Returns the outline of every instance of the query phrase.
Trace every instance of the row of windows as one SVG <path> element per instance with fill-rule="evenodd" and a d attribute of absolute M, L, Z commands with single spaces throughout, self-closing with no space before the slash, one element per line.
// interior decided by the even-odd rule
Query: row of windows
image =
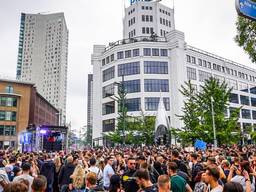
<path fill-rule="evenodd" d="M 152 7 L 150 6 L 142 6 L 141 9 L 144 10 L 152 10 Z"/>
<path fill-rule="evenodd" d="M 0 125 L 0 135 L 3 136 L 3 135 L 8 136 L 15 136 L 16 134 L 16 126 L 10 126 L 4 125 Z"/>
<path fill-rule="evenodd" d="M 171 27 L 171 21 L 166 20 L 168 19 L 160 18 L 160 24 L 162 24 L 168 27 L 168 26 Z"/>
<path fill-rule="evenodd" d="M 126 99 L 125 102 L 125 106 L 129 112 L 134 111 L 140 111 L 141 109 L 141 98 L 133 98 L 131 99 Z M 145 97 L 145 110 L 148 111 L 157 111 L 160 99 L 159 97 Z M 113 101 L 109 102 L 102 105 L 102 114 L 105 115 L 115 113 L 115 102 Z M 164 105 L 166 110 L 169 111 L 170 109 L 170 100 L 168 97 L 164 97 L 166 98 L 163 98 Z"/>
<path fill-rule="evenodd" d="M 256 77 L 244 73 L 230 68 L 215 64 L 205 60 L 198 58 L 198 61 L 196 61 L 196 58 L 194 56 L 186 55 L 187 61 L 188 63 L 197 64 L 197 62 L 199 66 L 202 66 L 211 69 L 221 72 L 226 73 L 229 75 L 232 75 L 238 77 L 242 79 L 248 80 L 254 82 L 256 82 Z"/>
<path fill-rule="evenodd" d="M 242 105 L 244 105 L 256 107 L 256 98 L 251 97 L 242 95 L 240 95 L 240 104 Z M 229 102 L 230 101 L 232 103 L 234 103 L 239 104 L 239 98 L 238 94 L 232 93 L 231 93 Z"/>
<path fill-rule="evenodd" d="M 168 32 L 164 30 L 160 29 L 160 36 L 165 36 Z"/>
<path fill-rule="evenodd" d="M 142 27 L 142 34 L 153 34 L 154 32 L 154 31 L 153 27 Z"/>
<path fill-rule="evenodd" d="M 147 74 L 168 74 L 168 62 L 152 61 L 144 61 L 144 73 Z M 131 75 L 140 74 L 140 62 L 129 62 L 131 63 L 119 64 L 118 67 L 118 77 L 123 76 L 127 76 Z M 115 68 L 114 66 L 112 67 L 107 69 L 103 71 L 103 82 L 114 78 L 115 76 Z"/>
<path fill-rule="evenodd" d="M 115 119 L 110 119 L 106 120 L 103 120 L 102 122 L 102 126 L 103 130 L 101 131 L 105 132 L 114 131 L 115 129 Z"/>
<path fill-rule="evenodd" d="M 0 106 L 1 106 L 16 107 L 17 105 L 17 98 L 7 97 L 0 97 Z"/>
<path fill-rule="evenodd" d="M 142 22 L 153 22 L 153 16 L 151 15 L 142 15 Z"/>
<path fill-rule="evenodd" d="M 131 9 L 128 13 L 128 15 L 133 14 L 131 13 L 135 12 L 135 8 Z"/>
<path fill-rule="evenodd" d="M 12 111 L 0 111 L 0 121 L 16 121 L 16 112 Z"/>
<path fill-rule="evenodd" d="M 162 9 L 159 9 L 160 12 L 169 16 L 170 16 L 170 12 L 168 12 Z"/>
<path fill-rule="evenodd" d="M 152 48 L 144 48 L 143 51 L 143 55 L 146 56 L 158 56 L 167 57 L 168 55 L 168 50 L 166 49 Z M 124 58 L 128 58 L 140 56 L 140 49 L 135 49 L 131 50 L 121 51 L 117 52 L 117 60 L 124 59 Z M 103 66 L 112 62 L 115 60 L 115 56 L 114 54 L 110 54 L 112 55 L 105 57 L 107 58 L 102 59 L 102 66 Z"/>
<path fill-rule="evenodd" d="M 239 112 L 238 114 L 239 118 L 247 119 L 251 119 L 256 120 L 256 111 L 252 110 L 252 111 L 248 109 L 241 109 L 241 116 L 239 110 L 237 109 L 239 108 L 229 107 L 230 115 L 236 111 L 237 111 Z"/>
<path fill-rule="evenodd" d="M 128 35 L 129 35 L 129 38 L 131 38 L 135 36 L 136 36 L 136 30 L 134 29 L 131 31 L 130 31 Z"/>
<path fill-rule="evenodd" d="M 130 26 L 134 24 L 135 24 L 135 17 L 131 18 L 128 22 L 128 26 Z"/>
<path fill-rule="evenodd" d="M 111 85 L 108 85 L 102 88 L 102 92 L 103 98 L 108 97 L 114 95 L 114 84 L 109 84 Z"/>

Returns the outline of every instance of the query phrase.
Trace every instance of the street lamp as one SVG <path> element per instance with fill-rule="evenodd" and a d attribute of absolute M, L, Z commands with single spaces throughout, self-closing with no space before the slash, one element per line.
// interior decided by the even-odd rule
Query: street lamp
<path fill-rule="evenodd" d="M 212 96 L 211 97 L 211 107 L 212 121 L 213 130 L 214 136 L 214 147 L 216 150 L 217 146 L 216 131 L 215 122 L 215 118 L 214 114 L 215 116 L 214 111 L 213 104 L 214 100 Z"/>

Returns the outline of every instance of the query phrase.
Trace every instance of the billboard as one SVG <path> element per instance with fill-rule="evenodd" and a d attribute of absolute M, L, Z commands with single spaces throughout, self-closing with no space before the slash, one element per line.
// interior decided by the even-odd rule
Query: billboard
<path fill-rule="evenodd" d="M 246 17 L 254 21 L 256 21 L 256 2 L 254 2 L 251 0 L 236 0 L 236 8 L 239 15 Z"/>

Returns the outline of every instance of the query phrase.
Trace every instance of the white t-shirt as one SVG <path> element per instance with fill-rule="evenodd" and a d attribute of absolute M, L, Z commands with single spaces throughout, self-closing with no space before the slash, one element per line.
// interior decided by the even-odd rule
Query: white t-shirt
<path fill-rule="evenodd" d="M 104 169 L 103 172 L 103 186 L 105 187 L 109 187 L 110 185 L 110 177 L 112 177 L 108 175 L 113 175 L 115 174 L 113 168 L 108 164 L 107 164 Z"/>
<path fill-rule="evenodd" d="M 210 189 L 210 185 L 208 185 L 208 187 L 207 192 L 223 192 L 223 187 L 220 185 L 219 185 L 216 187 L 212 189 Z"/>
<path fill-rule="evenodd" d="M 14 177 L 13 182 L 16 182 L 20 180 L 20 179 L 24 179 L 28 181 L 29 183 L 29 192 L 32 192 L 32 190 L 31 186 L 33 182 L 34 178 L 31 176 L 27 174 L 22 174 L 22 175 Z"/>
<path fill-rule="evenodd" d="M 95 173 L 97 176 L 97 180 L 98 180 L 102 179 L 103 175 L 101 170 L 97 167 L 95 166 L 93 166 L 89 168 L 89 171 Z"/>

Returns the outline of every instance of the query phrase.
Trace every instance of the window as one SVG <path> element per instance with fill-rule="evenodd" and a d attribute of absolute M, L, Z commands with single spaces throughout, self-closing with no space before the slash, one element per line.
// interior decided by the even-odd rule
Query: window
<path fill-rule="evenodd" d="M 199 70 L 199 81 L 203 82 L 211 77 L 211 74 L 207 72 Z"/>
<path fill-rule="evenodd" d="M 121 52 L 117 52 L 117 59 L 123 59 L 124 58 L 124 54 L 123 51 L 119 51 Z"/>
<path fill-rule="evenodd" d="M 240 95 L 240 101 L 242 105 L 249 105 L 247 106 L 251 105 L 249 103 L 249 97 L 247 96 Z"/>
<path fill-rule="evenodd" d="M 127 109 L 127 111 L 140 111 L 141 107 L 141 99 L 139 98 L 135 98 L 131 99 L 126 99 L 125 102 L 125 106 Z"/>
<path fill-rule="evenodd" d="M 187 76 L 188 80 L 197 80 L 196 71 L 196 69 L 195 68 L 187 67 Z"/>
<path fill-rule="evenodd" d="M 13 87 L 9 85 L 9 86 L 6 87 L 5 90 L 6 93 L 13 93 L 14 91 Z"/>
<path fill-rule="evenodd" d="M 4 125 L 0 125 L 0 135 L 13 136 L 17 135 L 16 134 L 16 126 L 10 126 Z"/>
<path fill-rule="evenodd" d="M 144 23 L 145 19 L 145 15 L 142 15 L 142 20 Z"/>
<path fill-rule="evenodd" d="M 106 64 L 108 64 L 110 62 L 109 57 L 109 55 L 106 59 Z"/>
<path fill-rule="evenodd" d="M 159 97 L 145 97 L 145 111 L 157 111 L 160 99 Z M 166 111 L 169 111 L 170 109 L 170 99 L 168 97 L 164 97 L 163 100 L 163 101 Z"/>
<path fill-rule="evenodd" d="M 150 22 L 153 22 L 153 17 L 154 16 L 150 15 Z"/>
<path fill-rule="evenodd" d="M 159 49 L 155 48 L 153 48 L 152 51 L 152 56 L 159 56 Z"/>
<path fill-rule="evenodd" d="M 210 70 L 211 68 L 211 62 L 207 62 L 207 65 Z"/>
<path fill-rule="evenodd" d="M 252 117 L 255 121 L 256 119 L 256 111 L 253 111 L 252 109 Z"/>
<path fill-rule="evenodd" d="M 152 61 L 144 61 L 144 73 L 147 74 L 168 74 L 168 62 Z"/>
<path fill-rule="evenodd" d="M 104 82 L 113 78 L 114 78 L 115 74 L 115 67 L 114 66 L 112 67 L 107 69 L 103 71 L 103 82 Z"/>
<path fill-rule="evenodd" d="M 139 49 L 133 49 L 133 57 L 136 57 L 140 55 Z"/>
<path fill-rule="evenodd" d="M 163 20 L 162 22 L 162 18 L 160 18 L 160 24 L 162 24 Z"/>
<path fill-rule="evenodd" d="M 153 34 L 154 32 L 153 27 L 151 27 L 150 30 L 150 34 Z"/>
<path fill-rule="evenodd" d="M 145 34 L 145 27 L 142 28 L 142 33 Z"/>
<path fill-rule="evenodd" d="M 114 54 L 112 54 L 111 57 L 111 62 L 114 61 Z"/>
<path fill-rule="evenodd" d="M 105 115 L 115 113 L 115 102 L 114 101 L 110 101 L 112 102 L 104 103 L 102 106 L 102 114 Z"/>
<path fill-rule="evenodd" d="M 199 66 L 202 66 L 202 59 L 198 59 L 198 62 Z"/>
<path fill-rule="evenodd" d="M 109 120 L 104 120 L 102 121 L 103 127 L 103 132 L 105 132 L 114 131 L 115 129 L 115 119 L 107 119 Z"/>
<path fill-rule="evenodd" d="M 169 83 L 168 79 L 145 79 L 144 82 L 144 91 L 147 92 L 161 92 L 159 91 L 165 92 L 169 92 Z"/>
<path fill-rule="evenodd" d="M 196 60 L 195 57 L 192 56 L 191 59 L 193 64 L 196 64 Z"/>
<path fill-rule="evenodd" d="M 122 76 L 125 75 L 125 76 L 129 75 L 140 74 L 140 62 L 130 62 L 132 63 L 120 64 L 118 66 L 118 76 Z"/>
<path fill-rule="evenodd" d="M 16 121 L 16 112 L 12 111 L 0 111 L 0 121 Z"/>
<path fill-rule="evenodd" d="M 125 58 L 130 58 L 131 56 L 131 50 L 127 50 L 126 52 L 125 50 Z"/>
<path fill-rule="evenodd" d="M 232 93 L 231 92 L 229 101 L 232 103 L 237 103 L 238 105 L 239 101 L 238 96 L 239 95 Z"/>
<path fill-rule="evenodd" d="M 144 56 L 151 56 L 151 49 L 149 48 L 144 48 L 143 50 Z"/>
<path fill-rule="evenodd" d="M 140 92 L 140 80 L 132 80 L 128 81 L 124 81 L 124 86 L 126 94 L 127 93 L 131 93 Z"/>
<path fill-rule="evenodd" d="M 246 109 L 242 109 L 242 118 L 247 119 L 251 119 L 251 115 L 250 110 Z"/>
<path fill-rule="evenodd" d="M 114 95 L 114 84 L 109 84 L 111 85 L 105 86 L 102 88 L 102 92 L 103 98 L 108 97 Z"/>
<path fill-rule="evenodd" d="M 0 97 L 0 106 L 15 107 L 17 106 L 17 98 L 5 97 Z"/>
<path fill-rule="evenodd" d="M 161 56 L 167 57 L 168 55 L 167 49 L 160 49 Z"/>
<path fill-rule="evenodd" d="M 252 106 L 256 107 L 256 98 L 251 98 L 251 106 Z"/>
<path fill-rule="evenodd" d="M 250 90 L 251 95 L 252 94 L 256 94 L 256 87 L 251 87 Z"/>
<path fill-rule="evenodd" d="M 187 59 L 187 62 L 191 63 L 191 57 L 188 55 L 186 55 Z"/>

